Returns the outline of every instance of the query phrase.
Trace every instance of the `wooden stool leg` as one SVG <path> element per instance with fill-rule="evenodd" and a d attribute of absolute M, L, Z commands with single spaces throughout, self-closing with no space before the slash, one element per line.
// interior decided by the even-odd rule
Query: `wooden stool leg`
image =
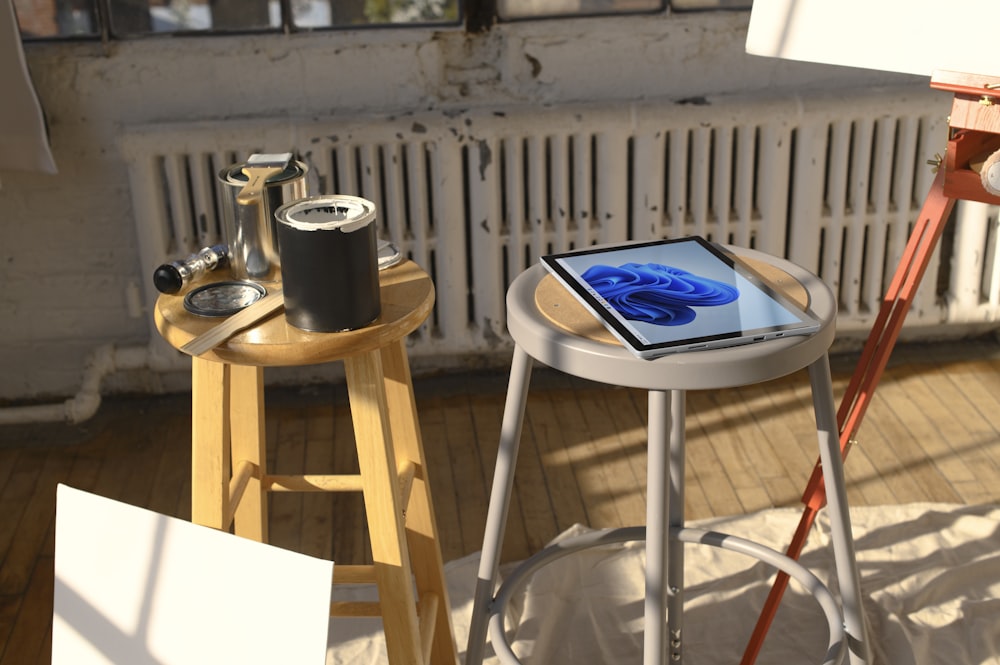
<path fill-rule="evenodd" d="M 230 369 L 231 459 L 234 474 L 238 473 L 242 464 L 251 463 L 255 469 L 240 497 L 230 497 L 230 501 L 238 501 L 234 515 L 236 535 L 262 542 L 267 542 L 267 503 L 261 480 L 266 474 L 266 469 L 263 367 L 233 365 Z"/>
<path fill-rule="evenodd" d="M 219 529 L 226 528 L 225 517 L 228 505 L 228 486 L 230 471 L 230 365 L 222 363 L 213 362 L 194 357 L 192 361 L 192 457 L 191 520 L 195 523 Z"/>
<path fill-rule="evenodd" d="M 458 659 L 436 522 L 412 383 L 404 342 L 401 338 L 398 342 L 381 349 L 392 437 L 398 469 L 411 462 L 417 466 L 405 515 L 406 534 L 415 581 L 421 603 L 432 594 L 437 600 L 429 663 L 436 665 L 455 665 Z"/>
<path fill-rule="evenodd" d="M 411 569 L 405 538 L 395 454 L 390 430 L 382 361 L 378 350 L 345 359 L 345 369 L 369 529 L 388 657 L 390 665 L 416 665 L 422 662 L 422 655 Z"/>

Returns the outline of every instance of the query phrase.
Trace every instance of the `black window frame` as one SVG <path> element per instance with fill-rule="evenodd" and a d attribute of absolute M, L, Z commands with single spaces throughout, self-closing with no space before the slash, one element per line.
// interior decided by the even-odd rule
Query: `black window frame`
<path fill-rule="evenodd" d="M 293 17 L 293 0 L 277 0 L 281 9 L 281 25 L 277 26 L 157 32 L 148 30 L 115 29 L 116 16 L 126 9 L 139 4 L 136 0 L 93 0 L 92 18 L 97 27 L 96 31 L 86 34 L 58 35 L 34 37 L 22 34 L 22 42 L 37 42 L 101 41 L 106 44 L 128 40 L 185 37 L 211 37 L 237 35 L 332 33 L 348 30 L 421 29 L 434 28 L 462 30 L 469 34 L 487 33 L 499 23 L 504 23 L 632 15 L 660 15 L 685 9 L 672 7 L 672 0 L 659 0 L 659 6 L 651 9 L 618 11 L 595 11 L 588 13 L 567 13 L 509 18 L 500 17 L 498 0 L 457 0 L 458 19 L 435 22 L 407 23 L 376 23 L 312 27 L 295 25 Z M 749 6 L 750 0 L 704 0 L 714 5 L 689 11 L 708 10 L 745 9 Z"/>

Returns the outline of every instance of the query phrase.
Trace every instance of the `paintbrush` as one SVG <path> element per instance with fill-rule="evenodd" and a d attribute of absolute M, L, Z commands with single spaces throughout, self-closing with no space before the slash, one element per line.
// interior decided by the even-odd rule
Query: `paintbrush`
<path fill-rule="evenodd" d="M 260 196 L 268 179 L 281 173 L 287 168 L 292 158 L 292 153 L 278 153 L 274 154 L 258 153 L 250 156 L 242 169 L 242 173 L 248 176 L 248 181 L 237 195 L 237 202 L 242 205 L 248 205 L 260 200 Z"/>

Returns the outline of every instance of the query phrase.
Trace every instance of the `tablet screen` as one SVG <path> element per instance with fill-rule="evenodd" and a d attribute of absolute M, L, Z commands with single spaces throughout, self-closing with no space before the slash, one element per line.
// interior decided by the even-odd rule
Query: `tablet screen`
<path fill-rule="evenodd" d="M 597 246 L 574 252 L 544 256 L 542 262 L 622 343 L 640 357 L 651 358 L 669 353 L 744 344 L 795 334 L 809 334 L 819 329 L 821 323 L 809 311 L 799 308 L 743 264 L 699 236 L 659 241 Z"/>

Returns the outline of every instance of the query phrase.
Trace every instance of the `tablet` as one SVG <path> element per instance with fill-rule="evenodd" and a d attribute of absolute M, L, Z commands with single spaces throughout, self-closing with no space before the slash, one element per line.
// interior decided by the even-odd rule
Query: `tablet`
<path fill-rule="evenodd" d="M 813 313 L 797 306 L 737 259 L 699 236 L 657 241 L 597 246 L 573 252 L 542 256 L 541 262 L 582 304 L 596 316 L 622 344 L 640 358 L 652 359 L 666 354 L 741 345 L 792 335 L 808 335 L 817 331 L 822 324 Z"/>

